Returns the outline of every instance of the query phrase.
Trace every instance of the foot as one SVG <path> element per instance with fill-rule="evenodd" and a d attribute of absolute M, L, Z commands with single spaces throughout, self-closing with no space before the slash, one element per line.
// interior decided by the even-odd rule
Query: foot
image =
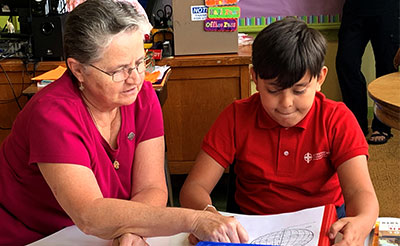
<path fill-rule="evenodd" d="M 388 133 L 380 131 L 374 131 L 369 138 L 368 141 L 369 144 L 377 145 L 381 144 L 385 144 L 393 135 L 390 133 Z"/>

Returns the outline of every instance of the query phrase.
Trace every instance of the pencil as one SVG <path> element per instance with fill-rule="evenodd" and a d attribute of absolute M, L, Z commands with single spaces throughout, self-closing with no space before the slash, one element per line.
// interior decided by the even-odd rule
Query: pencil
<path fill-rule="evenodd" d="M 374 231 L 372 243 L 372 246 L 379 246 L 379 221 L 376 221 Z"/>

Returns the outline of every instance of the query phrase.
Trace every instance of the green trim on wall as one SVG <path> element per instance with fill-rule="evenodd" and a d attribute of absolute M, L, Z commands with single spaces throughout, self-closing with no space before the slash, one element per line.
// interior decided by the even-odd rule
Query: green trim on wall
<path fill-rule="evenodd" d="M 322 23 L 318 24 L 308 24 L 309 27 L 312 28 L 319 30 L 325 37 L 328 41 L 337 41 L 337 37 L 338 31 L 340 27 L 340 23 Z M 239 26 L 238 28 L 238 32 L 243 33 L 245 33 L 254 37 L 263 29 L 268 25 L 259 25 L 257 26 Z"/>

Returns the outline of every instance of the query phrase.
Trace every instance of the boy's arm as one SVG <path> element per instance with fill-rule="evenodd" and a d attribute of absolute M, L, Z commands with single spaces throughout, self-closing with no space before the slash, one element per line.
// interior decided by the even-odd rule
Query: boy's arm
<path fill-rule="evenodd" d="M 345 201 L 346 209 L 346 217 L 339 220 L 333 224 L 330 230 L 330 238 L 335 238 L 338 232 L 344 233 L 342 241 L 335 244 L 335 246 L 348 245 L 363 245 L 365 239 L 373 227 L 379 213 L 379 207 L 377 199 L 369 174 L 366 156 L 361 155 L 349 159 L 338 167 L 337 171 Z"/>
<path fill-rule="evenodd" d="M 190 171 L 182 187 L 180 194 L 180 203 L 182 207 L 191 208 L 201 210 L 205 209 L 208 204 L 212 205 L 210 194 L 213 189 L 221 177 L 224 172 L 224 168 L 219 164 L 210 156 L 201 149 L 199 154 L 194 165 Z M 218 212 L 212 208 L 206 209 L 214 212 Z"/>

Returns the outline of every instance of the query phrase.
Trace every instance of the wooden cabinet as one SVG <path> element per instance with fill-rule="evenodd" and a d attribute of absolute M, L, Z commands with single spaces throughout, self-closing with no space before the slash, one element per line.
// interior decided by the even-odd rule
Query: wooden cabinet
<path fill-rule="evenodd" d="M 251 61 L 250 47 L 241 48 L 238 54 L 205 55 L 193 56 L 179 56 L 169 59 L 164 59 L 157 64 L 161 65 L 166 64 L 172 67 L 172 72 L 167 83 L 168 91 L 168 97 L 163 107 L 167 154 L 169 167 L 171 174 L 184 174 L 188 172 L 193 164 L 199 151 L 202 140 L 204 136 L 223 109 L 235 100 L 248 97 L 250 94 L 250 84 L 249 65 Z"/>
<path fill-rule="evenodd" d="M 0 144 L 10 132 L 9 128 L 10 128 L 20 110 L 14 97 L 14 93 L 21 107 L 25 105 L 27 98 L 21 92 L 31 84 L 31 78 L 44 72 L 48 71 L 57 67 L 59 65 L 66 63 L 63 61 L 54 61 L 35 63 L 25 63 L 19 59 L 7 59 L 0 61 Z"/>

